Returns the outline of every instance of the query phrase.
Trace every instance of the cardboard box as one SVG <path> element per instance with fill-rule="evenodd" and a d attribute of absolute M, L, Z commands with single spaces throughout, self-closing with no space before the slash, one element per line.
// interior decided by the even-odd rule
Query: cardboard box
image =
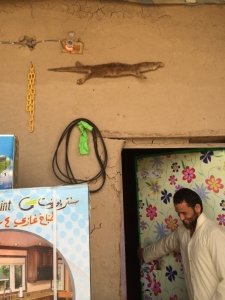
<path fill-rule="evenodd" d="M 88 184 L 66 186 L 29 188 L 17 189 L 6 189 L 0 191 L 0 264 L 4 266 L 10 264 L 10 259 L 14 259 L 13 264 L 15 264 L 15 259 L 24 259 L 23 265 L 24 273 L 27 269 L 27 276 L 21 276 L 21 286 L 25 295 L 30 295 L 31 299 L 39 293 L 43 294 L 44 289 L 47 295 L 59 295 L 63 298 L 77 300 L 90 300 L 90 252 L 89 239 L 90 235 L 89 222 L 89 213 Z M 46 270 L 51 267 L 53 276 L 47 277 Z M 13 282 L 9 281 L 12 292 L 17 292 L 16 287 L 11 286 Z M 43 271 L 43 278 L 38 278 L 38 274 Z M 3 275 L 9 277 L 8 273 Z M 4 273 L 4 268 L 0 270 Z"/>
<path fill-rule="evenodd" d="M 13 135 L 0 135 L 0 189 L 9 189 L 14 188 L 16 187 L 17 177 L 17 166 L 18 158 L 17 160 L 18 152 L 18 143 L 16 137 Z"/>

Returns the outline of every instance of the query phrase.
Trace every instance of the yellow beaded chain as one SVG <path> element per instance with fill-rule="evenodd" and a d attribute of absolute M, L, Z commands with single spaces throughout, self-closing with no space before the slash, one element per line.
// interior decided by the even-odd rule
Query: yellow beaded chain
<path fill-rule="evenodd" d="M 28 76 L 28 88 L 26 106 L 26 111 L 29 112 L 29 122 L 28 129 L 31 134 L 34 130 L 34 122 L 35 104 L 35 70 L 33 65 L 31 62 Z"/>

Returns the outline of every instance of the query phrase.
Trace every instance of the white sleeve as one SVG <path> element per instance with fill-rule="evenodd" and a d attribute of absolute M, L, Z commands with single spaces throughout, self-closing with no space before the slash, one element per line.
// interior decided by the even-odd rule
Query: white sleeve
<path fill-rule="evenodd" d="M 225 257 L 224 253 L 225 249 L 225 234 L 223 230 L 222 228 L 222 230 L 218 230 L 212 234 L 210 241 L 210 253 L 212 257 L 212 261 L 215 267 L 217 273 L 218 281 L 219 281 L 215 293 L 212 298 L 212 300 L 224 300 L 225 294 Z"/>
<path fill-rule="evenodd" d="M 143 258 L 145 262 L 149 262 L 153 260 L 155 260 L 173 251 L 178 250 L 179 250 L 179 243 L 178 232 L 176 231 L 158 241 L 152 244 L 151 244 L 143 249 Z"/>

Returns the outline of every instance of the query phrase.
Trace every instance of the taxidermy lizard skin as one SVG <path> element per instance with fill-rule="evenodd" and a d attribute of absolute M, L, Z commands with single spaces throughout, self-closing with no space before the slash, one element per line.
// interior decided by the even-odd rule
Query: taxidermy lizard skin
<path fill-rule="evenodd" d="M 77 61 L 73 67 L 64 67 L 47 69 L 50 71 L 63 72 L 68 72 L 85 73 L 84 77 L 77 80 L 77 84 L 81 85 L 87 80 L 91 78 L 117 77 L 126 76 L 130 76 L 128 75 L 134 76 L 141 79 L 147 79 L 143 74 L 144 72 L 153 71 L 161 67 L 164 67 L 164 63 L 160 62 L 143 62 L 134 64 L 116 63 L 110 63 L 94 65 L 84 65 L 78 61 Z"/>

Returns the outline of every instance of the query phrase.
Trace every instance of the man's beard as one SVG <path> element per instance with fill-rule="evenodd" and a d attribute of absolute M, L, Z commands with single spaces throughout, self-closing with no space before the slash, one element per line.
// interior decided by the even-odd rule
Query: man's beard
<path fill-rule="evenodd" d="M 189 218 L 189 223 L 185 223 L 183 220 L 183 224 L 185 227 L 186 228 L 190 230 L 195 230 L 197 223 L 198 216 L 195 212 L 194 215 L 190 220 Z"/>

